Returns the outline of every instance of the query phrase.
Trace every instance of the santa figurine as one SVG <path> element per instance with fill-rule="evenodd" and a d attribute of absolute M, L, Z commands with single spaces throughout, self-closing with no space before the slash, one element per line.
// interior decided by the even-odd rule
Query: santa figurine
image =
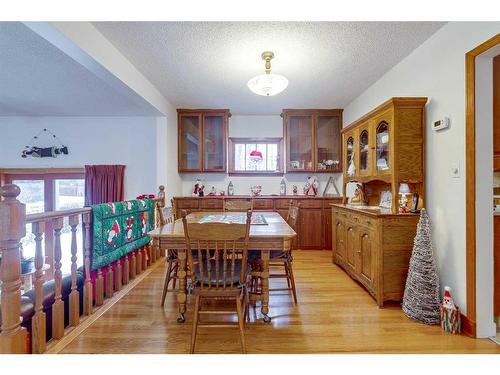
<path fill-rule="evenodd" d="M 304 195 L 309 196 L 316 196 L 318 192 L 319 183 L 317 177 L 315 176 L 309 176 L 305 185 L 303 189 Z"/>
<path fill-rule="evenodd" d="M 444 289 L 444 294 L 442 304 L 444 308 L 451 309 L 456 309 L 456 306 L 451 295 L 451 287 L 447 286 L 445 286 Z"/>

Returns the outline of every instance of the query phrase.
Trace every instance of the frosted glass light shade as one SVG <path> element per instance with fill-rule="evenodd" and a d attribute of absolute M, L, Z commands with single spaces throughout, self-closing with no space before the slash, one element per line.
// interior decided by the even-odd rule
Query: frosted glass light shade
<path fill-rule="evenodd" d="M 288 80 L 284 76 L 276 74 L 263 74 L 253 78 L 248 81 L 248 86 L 250 90 L 256 94 L 263 96 L 273 96 L 285 90 L 288 85 Z"/>

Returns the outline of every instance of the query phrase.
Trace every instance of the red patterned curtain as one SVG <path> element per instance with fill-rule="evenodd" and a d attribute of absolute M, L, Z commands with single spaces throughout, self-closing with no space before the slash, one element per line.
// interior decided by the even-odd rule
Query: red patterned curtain
<path fill-rule="evenodd" d="M 85 165 L 85 206 L 102 203 L 123 201 L 124 197 L 124 165 Z"/>

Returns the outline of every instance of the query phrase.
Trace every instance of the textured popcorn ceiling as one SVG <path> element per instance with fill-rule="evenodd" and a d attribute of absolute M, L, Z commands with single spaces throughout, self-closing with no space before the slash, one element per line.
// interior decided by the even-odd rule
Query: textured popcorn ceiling
<path fill-rule="evenodd" d="M 120 89 L 111 86 L 20 22 L 0 22 L 0 116 L 144 116 L 160 115 L 160 113 L 141 97 L 125 86 Z"/>
<path fill-rule="evenodd" d="M 93 24 L 112 42 L 160 91 L 176 107 L 197 107 L 230 108 L 234 114 L 277 114 L 284 108 L 305 108 L 309 107 L 342 108 L 439 29 L 444 23 L 428 22 L 262 22 L 97 22 Z M 265 71 L 260 55 L 265 50 L 271 50 L 276 54 L 272 64 L 273 72 L 286 76 L 289 80 L 289 86 L 284 92 L 274 97 L 261 97 L 251 93 L 247 87 L 247 80 Z"/>

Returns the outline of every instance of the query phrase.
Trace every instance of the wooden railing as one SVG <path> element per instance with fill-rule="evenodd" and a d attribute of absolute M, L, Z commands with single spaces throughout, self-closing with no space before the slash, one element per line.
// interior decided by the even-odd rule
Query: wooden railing
<path fill-rule="evenodd" d="M 84 275 L 83 288 L 83 318 L 93 314 L 94 306 L 99 307 L 116 292 L 162 256 L 156 243 L 136 250 L 116 261 L 114 269 L 111 264 L 102 269 L 98 269 L 94 286 L 91 277 L 90 263 L 91 251 L 91 207 L 85 208 L 26 215 L 25 206 L 17 199 L 21 190 L 15 185 L 5 185 L 0 188 L 0 196 L 4 198 L 0 203 L 0 252 L 1 256 L 0 275 L 0 309 L 1 313 L 0 342 L 0 353 L 28 353 L 43 353 L 47 350 L 46 335 L 46 314 L 43 308 L 43 288 L 47 278 L 44 272 L 46 258 L 43 253 L 42 242 L 46 235 L 53 235 L 53 259 L 49 267 L 53 268 L 54 290 L 54 301 L 52 305 L 52 339 L 62 339 L 66 332 L 62 291 L 63 280 L 61 235 L 66 217 L 71 231 L 71 286 L 68 298 L 69 328 L 77 326 L 80 322 L 80 297 L 78 289 L 78 251 L 77 228 L 82 222 L 83 236 L 82 250 Z M 31 347 L 27 348 L 26 329 L 20 325 L 21 303 L 20 240 L 26 236 L 26 224 L 30 224 L 35 243 L 34 302 L 34 314 L 31 320 Z M 165 205 L 164 190 L 161 186 L 159 197 L 155 199 L 155 226 L 161 222 L 162 209 Z M 103 272 L 106 286 L 104 291 Z"/>

